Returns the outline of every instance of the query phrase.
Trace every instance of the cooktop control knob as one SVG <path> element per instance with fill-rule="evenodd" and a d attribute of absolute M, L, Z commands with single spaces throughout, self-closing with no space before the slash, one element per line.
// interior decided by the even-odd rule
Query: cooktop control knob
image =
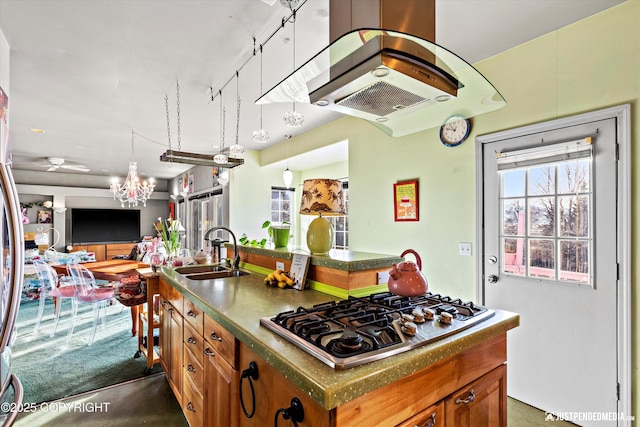
<path fill-rule="evenodd" d="M 435 316 L 435 312 L 433 309 L 429 308 L 423 308 L 424 318 L 429 321 L 433 320 Z"/>
<path fill-rule="evenodd" d="M 441 323 L 446 324 L 451 324 L 453 319 L 453 315 L 447 312 L 442 311 L 444 312 L 440 313 L 439 320 Z"/>

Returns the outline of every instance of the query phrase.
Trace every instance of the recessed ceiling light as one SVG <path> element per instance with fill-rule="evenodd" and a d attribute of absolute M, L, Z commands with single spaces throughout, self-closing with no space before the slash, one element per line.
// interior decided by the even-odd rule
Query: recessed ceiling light
<path fill-rule="evenodd" d="M 42 134 L 46 132 L 42 129 L 36 128 L 31 128 L 30 131 L 36 133 Z"/>
<path fill-rule="evenodd" d="M 379 67 L 371 71 L 371 74 L 375 77 L 381 78 L 386 76 L 389 75 L 389 69 L 385 67 Z"/>

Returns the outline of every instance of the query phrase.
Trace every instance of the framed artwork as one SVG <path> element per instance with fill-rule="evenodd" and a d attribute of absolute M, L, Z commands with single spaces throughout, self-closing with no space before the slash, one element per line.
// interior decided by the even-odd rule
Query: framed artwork
<path fill-rule="evenodd" d="M 173 219 L 175 219 L 175 202 L 172 201 L 168 203 L 169 217 Z"/>
<path fill-rule="evenodd" d="M 51 219 L 51 211 L 45 210 L 39 210 L 38 212 L 37 219 L 37 223 L 44 223 L 48 224 L 52 222 Z"/>
<path fill-rule="evenodd" d="M 193 174 L 189 174 L 188 177 L 188 191 L 189 193 L 193 193 L 194 191 L 194 176 Z"/>
<path fill-rule="evenodd" d="M 416 180 L 400 182 L 394 184 L 394 221 L 419 221 L 418 188 L 418 181 Z"/>
<path fill-rule="evenodd" d="M 185 193 L 185 194 L 189 192 L 189 183 L 187 175 L 183 175 L 183 176 L 181 179 L 182 184 L 182 188 L 181 193 Z"/>
<path fill-rule="evenodd" d="M 218 166 L 214 166 L 213 168 L 212 166 L 212 182 L 214 187 L 220 185 L 219 181 L 220 171 L 220 170 Z"/>

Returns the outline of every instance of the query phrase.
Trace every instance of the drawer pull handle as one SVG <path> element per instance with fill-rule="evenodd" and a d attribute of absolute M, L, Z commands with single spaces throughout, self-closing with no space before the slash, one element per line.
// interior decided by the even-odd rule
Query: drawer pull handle
<path fill-rule="evenodd" d="M 195 407 L 193 406 L 192 402 L 188 402 L 186 408 L 190 411 L 191 411 L 195 413 L 196 411 Z"/>
<path fill-rule="evenodd" d="M 300 400 L 295 396 L 291 401 L 291 406 L 285 409 L 283 408 L 278 409 L 275 415 L 274 423 L 274 427 L 277 427 L 279 415 L 282 415 L 283 420 L 290 420 L 294 427 L 298 427 L 298 422 L 302 422 L 304 419 L 304 411 L 303 406 Z"/>
<path fill-rule="evenodd" d="M 170 313 L 168 314 L 172 314 L 174 313 L 174 309 L 173 308 L 169 308 L 167 311 Z"/>
<path fill-rule="evenodd" d="M 193 364 L 188 364 L 187 368 L 186 368 L 188 372 L 195 373 L 196 373 L 196 369 L 191 365 Z"/>
<path fill-rule="evenodd" d="M 210 338 L 213 340 L 216 340 L 221 342 L 222 340 L 222 338 L 218 336 L 215 332 L 213 332 L 210 334 Z"/>
<path fill-rule="evenodd" d="M 463 400 L 463 399 L 458 398 L 455 402 L 457 404 L 467 404 L 472 403 L 475 399 L 475 394 L 473 388 L 469 393 L 467 398 Z"/>
<path fill-rule="evenodd" d="M 187 341 L 189 344 L 193 344 L 193 345 L 197 344 L 197 340 L 193 337 L 189 337 L 187 340 Z"/>
<path fill-rule="evenodd" d="M 187 313 L 187 315 L 190 317 L 196 318 L 197 317 L 197 313 L 194 312 L 190 310 Z"/>
<path fill-rule="evenodd" d="M 417 424 L 413 427 L 435 427 L 436 425 L 436 415 L 435 411 L 427 421 L 421 426 Z"/>
<path fill-rule="evenodd" d="M 208 356 L 215 356 L 215 353 L 208 348 L 210 347 L 208 347 L 204 349 L 204 354 Z"/>

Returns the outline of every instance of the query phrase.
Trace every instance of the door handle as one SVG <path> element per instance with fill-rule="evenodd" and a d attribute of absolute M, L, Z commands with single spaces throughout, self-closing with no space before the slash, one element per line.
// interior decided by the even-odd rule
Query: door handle
<path fill-rule="evenodd" d="M 489 283 L 494 283 L 498 282 L 499 278 L 498 276 L 494 275 L 489 275 L 487 279 Z"/>

